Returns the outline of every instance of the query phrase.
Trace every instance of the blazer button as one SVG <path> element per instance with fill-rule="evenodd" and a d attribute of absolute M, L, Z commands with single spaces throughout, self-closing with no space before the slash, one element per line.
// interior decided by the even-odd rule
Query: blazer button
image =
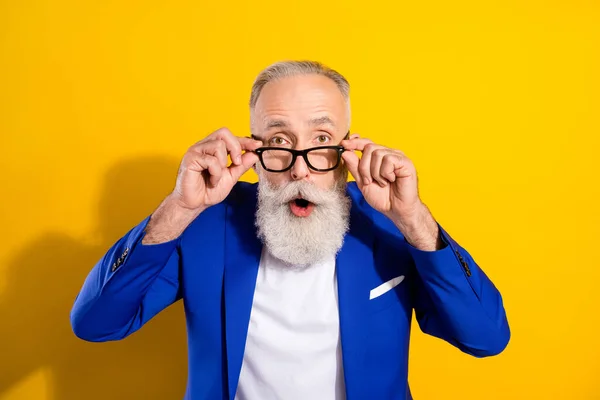
<path fill-rule="evenodd" d="M 463 261 L 463 267 L 465 271 L 467 276 L 470 277 L 472 275 L 471 271 L 466 262 Z"/>
<path fill-rule="evenodd" d="M 462 256 L 458 250 L 456 251 L 455 251 L 464 270 L 467 276 L 470 277 L 472 274 L 470 269 L 467 263 Z"/>

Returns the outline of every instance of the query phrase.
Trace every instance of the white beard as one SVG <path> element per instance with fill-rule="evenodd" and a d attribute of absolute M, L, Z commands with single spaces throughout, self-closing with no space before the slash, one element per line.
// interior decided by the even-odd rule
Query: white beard
<path fill-rule="evenodd" d="M 259 169 L 258 200 L 255 224 L 258 229 L 258 236 L 271 254 L 291 267 L 303 268 L 314 264 L 336 255 L 342 246 L 345 235 L 349 228 L 349 218 L 351 202 L 345 191 L 346 187 L 345 179 L 338 182 L 329 190 L 321 189 L 312 184 L 305 181 L 293 181 L 279 188 L 270 185 Z M 308 217 L 297 217 L 290 211 L 289 202 L 299 195 L 314 204 L 314 208 Z"/>

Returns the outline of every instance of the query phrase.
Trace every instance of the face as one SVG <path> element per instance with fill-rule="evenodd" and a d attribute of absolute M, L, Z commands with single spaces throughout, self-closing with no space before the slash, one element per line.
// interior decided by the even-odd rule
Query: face
<path fill-rule="evenodd" d="M 349 116 L 347 104 L 342 94 L 334 82 L 327 77 L 315 74 L 284 78 L 270 82 L 263 87 L 252 115 L 253 127 L 253 134 L 267 146 L 287 147 L 299 150 L 326 145 L 338 145 L 347 133 Z M 338 180 L 347 178 L 346 172 L 342 167 L 333 171 L 319 172 L 309 169 L 302 157 L 298 157 L 293 167 L 288 171 L 279 173 L 263 171 L 259 174 L 259 178 L 268 180 L 273 186 L 281 186 L 293 181 L 308 181 L 320 188 L 327 189 L 332 187 Z"/>
<path fill-rule="evenodd" d="M 258 207 L 256 213 L 256 224 L 259 236 L 271 254 L 289 266 L 303 267 L 312 266 L 336 255 L 343 243 L 343 238 L 349 227 L 350 202 L 345 192 L 347 173 L 343 165 L 332 171 L 320 172 L 309 169 L 302 157 L 298 157 L 290 170 L 283 172 L 267 172 L 258 162 L 256 169 L 259 176 L 258 195 Z M 267 146 L 291 148 L 296 150 L 329 145 L 338 145 L 348 131 L 348 112 L 345 100 L 334 82 L 324 76 L 312 75 L 287 78 L 266 84 L 260 95 L 253 114 L 253 134 Z"/>

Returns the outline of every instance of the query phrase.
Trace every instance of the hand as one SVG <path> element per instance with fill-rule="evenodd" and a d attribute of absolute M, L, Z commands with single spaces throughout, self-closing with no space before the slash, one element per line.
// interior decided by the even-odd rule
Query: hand
<path fill-rule="evenodd" d="M 241 176 L 258 161 L 258 156 L 252 151 L 262 146 L 262 142 L 247 138 L 234 136 L 227 128 L 221 128 L 199 142 L 190 147 L 184 156 L 180 166 L 175 187 L 172 196 L 182 208 L 193 210 L 201 210 L 219 203 L 224 200 Z M 228 153 L 231 157 L 232 164 L 228 167 Z"/>
<path fill-rule="evenodd" d="M 431 251 L 440 249 L 444 246 L 441 239 L 437 223 L 419 196 L 416 168 L 412 162 L 401 151 L 374 144 L 371 140 L 360 138 L 355 134 L 350 139 L 341 141 L 341 145 L 347 150 L 342 155 L 348 169 L 355 179 L 365 199 L 372 207 L 385 215 L 392 220 L 411 245 L 422 250 Z M 360 159 L 354 151 L 359 151 L 363 154 Z"/>
<path fill-rule="evenodd" d="M 176 239 L 203 210 L 224 200 L 240 177 L 258 161 L 258 156 L 252 151 L 262 146 L 262 142 L 253 140 L 249 138 L 236 137 L 226 128 L 221 128 L 189 148 L 182 160 L 173 192 L 165 198 L 152 215 L 145 229 L 145 235 L 142 241 L 142 245 L 151 245 L 163 243 Z M 228 167 L 228 153 L 231 157 L 233 163 Z"/>
<path fill-rule="evenodd" d="M 414 164 L 401 151 L 388 148 L 374 143 L 370 140 L 353 135 L 350 139 L 341 141 L 341 145 L 347 150 L 342 156 L 350 172 L 354 177 L 366 201 L 374 208 L 394 220 L 401 218 L 408 218 L 421 210 L 423 205 L 419 197 L 418 190 L 417 174 Z M 363 155 L 360 159 L 354 151 L 360 151 Z"/>

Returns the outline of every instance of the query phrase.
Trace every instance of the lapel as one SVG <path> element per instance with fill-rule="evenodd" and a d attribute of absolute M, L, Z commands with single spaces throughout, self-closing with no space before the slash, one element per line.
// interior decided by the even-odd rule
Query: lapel
<path fill-rule="evenodd" d="M 360 391 L 365 387 L 361 382 L 364 377 L 363 363 L 368 325 L 367 300 L 368 292 L 365 292 L 364 276 L 366 272 L 372 269 L 373 262 L 373 232 L 372 227 L 365 215 L 361 213 L 357 206 L 357 202 L 362 200 L 353 196 L 350 219 L 350 228 L 336 260 L 340 324 L 340 330 L 343 366 L 347 398 L 362 398 Z"/>
<path fill-rule="evenodd" d="M 260 241 L 257 237 L 254 222 L 256 206 L 256 187 L 248 185 L 241 188 L 231 197 L 227 209 L 225 243 L 224 293 L 227 366 L 228 391 L 230 400 L 234 398 L 240 374 L 253 299 L 262 246 Z"/>

